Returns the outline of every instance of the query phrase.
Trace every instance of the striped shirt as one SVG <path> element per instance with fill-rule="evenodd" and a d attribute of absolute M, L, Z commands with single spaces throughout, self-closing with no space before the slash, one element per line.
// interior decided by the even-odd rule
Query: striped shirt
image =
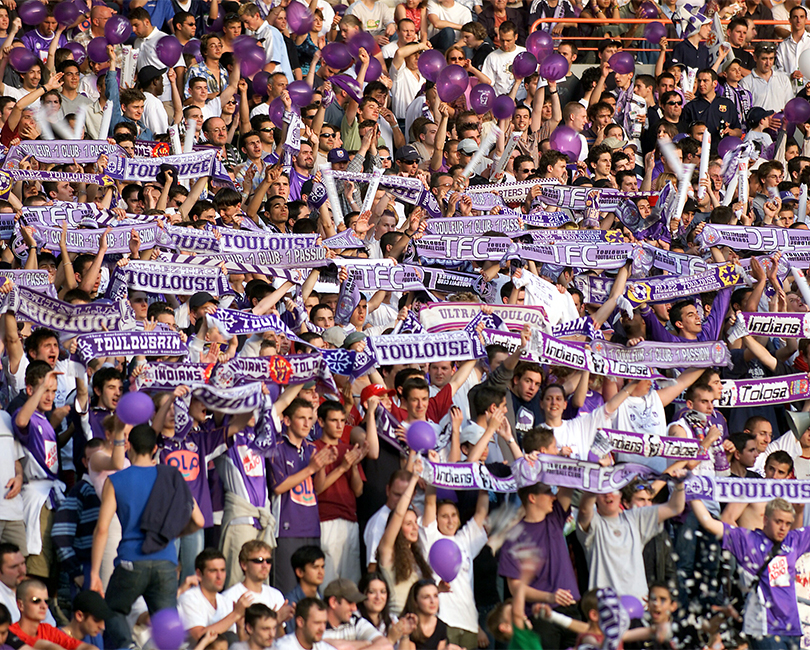
<path fill-rule="evenodd" d="M 83 575 L 83 565 L 91 561 L 93 533 L 99 516 L 100 499 L 90 481 L 86 477 L 73 487 L 56 512 L 52 532 L 52 539 L 61 568 L 72 578 Z"/>

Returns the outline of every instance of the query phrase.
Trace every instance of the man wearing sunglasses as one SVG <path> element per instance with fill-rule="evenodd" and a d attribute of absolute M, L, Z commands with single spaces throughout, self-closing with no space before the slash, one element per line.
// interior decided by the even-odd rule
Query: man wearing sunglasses
<path fill-rule="evenodd" d="M 739 83 L 740 87 L 750 91 L 752 96 L 752 105 L 760 107 L 766 110 L 781 111 L 784 107 L 794 96 L 790 77 L 784 72 L 774 69 L 776 47 L 774 43 L 758 42 L 754 49 L 755 69 Z M 779 128 L 772 122 L 771 127 Z"/>

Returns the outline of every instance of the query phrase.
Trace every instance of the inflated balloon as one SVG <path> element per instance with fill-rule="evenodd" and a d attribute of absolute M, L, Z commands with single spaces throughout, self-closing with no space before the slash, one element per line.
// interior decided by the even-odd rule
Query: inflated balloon
<path fill-rule="evenodd" d="M 513 99 L 507 95 L 501 95 L 496 97 L 492 105 L 492 109 L 493 116 L 497 119 L 510 119 L 513 115 L 516 107 Z"/>
<path fill-rule="evenodd" d="M 303 108 L 311 103 L 313 95 L 313 90 L 307 82 L 303 80 L 299 80 L 291 83 L 287 86 L 287 90 L 290 96 L 293 105 Z"/>
<path fill-rule="evenodd" d="M 78 6 L 72 2 L 67 1 L 57 4 L 54 8 L 53 15 L 59 24 L 66 26 L 73 24 L 81 14 Z"/>
<path fill-rule="evenodd" d="M 36 63 L 37 59 L 36 55 L 31 51 L 24 47 L 17 47 L 12 49 L 9 55 L 9 62 L 14 70 L 20 73 L 28 72 Z"/>
<path fill-rule="evenodd" d="M 481 83 L 472 88 L 470 95 L 470 107 L 479 115 L 484 114 L 490 110 L 495 99 L 496 93 L 493 87 L 488 84 Z"/>
<path fill-rule="evenodd" d="M 233 41 L 233 50 L 234 54 L 237 58 L 242 56 L 250 50 L 258 46 L 259 45 L 256 39 L 251 36 L 242 34 L 236 37 Z"/>
<path fill-rule="evenodd" d="M 632 619 L 640 619 L 644 617 L 644 607 L 642 602 L 637 597 L 630 595 L 623 595 L 620 599 L 621 604 L 627 612 L 631 620 Z"/>
<path fill-rule="evenodd" d="M 568 60 L 562 55 L 558 53 L 552 53 L 543 60 L 539 67 L 539 76 L 547 80 L 557 81 L 563 79 L 567 74 L 570 66 Z"/>
<path fill-rule="evenodd" d="M 805 99 L 800 97 L 796 97 L 787 102 L 784 108 L 784 116 L 787 121 L 794 124 L 802 124 L 810 120 L 810 103 Z"/>
<path fill-rule="evenodd" d="M 24 24 L 31 25 L 37 25 L 43 22 L 47 16 L 47 6 L 37 0 L 29 0 L 23 4 L 17 6 L 17 10 L 19 17 Z"/>
<path fill-rule="evenodd" d="M 112 15 L 107 21 L 104 28 L 105 37 L 109 43 L 115 45 L 124 43 L 128 40 L 132 33 L 132 28 L 129 20 L 123 16 L 117 15 Z"/>
<path fill-rule="evenodd" d="M 522 79 L 528 77 L 536 72 L 538 64 L 538 62 L 534 55 L 529 52 L 522 52 L 515 57 L 512 66 L 513 75 L 517 78 Z"/>
<path fill-rule="evenodd" d="M 640 13 L 638 17 L 642 19 L 654 19 L 659 17 L 659 13 L 656 6 L 653 2 L 648 1 L 641 3 L 640 9 Z"/>
<path fill-rule="evenodd" d="M 252 77 L 263 68 L 266 62 L 266 54 L 263 48 L 259 46 L 254 46 L 243 52 L 241 56 L 236 57 L 240 64 L 240 70 L 242 77 L 247 78 Z"/>
<path fill-rule="evenodd" d="M 436 431 L 430 423 L 420 420 L 416 420 L 410 424 L 406 432 L 406 440 L 409 447 L 415 451 L 420 452 L 425 452 L 435 447 L 436 443 Z"/>
<path fill-rule="evenodd" d="M 333 7 L 335 14 L 340 16 L 344 16 L 348 8 L 348 5 L 342 4 L 338 4 Z"/>
<path fill-rule="evenodd" d="M 343 90 L 355 101 L 359 103 L 362 101 L 363 94 L 357 80 L 345 74 L 341 74 L 330 77 L 329 81 L 335 86 Z"/>
<path fill-rule="evenodd" d="M 553 52 L 553 41 L 549 33 L 541 30 L 529 35 L 526 41 L 526 49 L 535 56 L 538 61 L 542 61 Z"/>
<path fill-rule="evenodd" d="M 73 59 L 77 64 L 81 65 L 87 57 L 86 51 L 84 47 L 80 44 L 74 41 L 69 41 L 65 47 L 71 51 L 73 55 Z"/>
<path fill-rule="evenodd" d="M 550 148 L 564 154 L 568 155 L 570 159 L 577 160 L 580 154 L 582 145 L 579 135 L 573 128 L 563 125 L 556 128 L 552 133 L 549 139 Z"/>
<path fill-rule="evenodd" d="M 124 423 L 135 426 L 149 421 L 154 413 L 154 404 L 150 396 L 145 393 L 135 391 L 125 393 L 118 401 L 115 411 L 116 416 Z"/>
<path fill-rule="evenodd" d="M 646 25 L 644 29 L 644 34 L 646 41 L 652 44 L 658 44 L 662 38 L 666 36 L 667 30 L 666 26 L 660 22 L 651 22 Z"/>
<path fill-rule="evenodd" d="M 284 106 L 281 97 L 276 97 L 271 103 L 269 107 L 269 115 L 274 125 L 279 128 L 283 128 L 284 122 L 283 118 L 284 112 Z"/>
<path fill-rule="evenodd" d="M 635 68 L 635 59 L 631 53 L 621 51 L 623 52 L 617 52 L 611 56 L 608 62 L 613 71 L 618 74 L 628 74 L 633 72 Z"/>
<path fill-rule="evenodd" d="M 379 61 L 375 57 L 371 56 L 369 58 L 369 64 L 364 78 L 365 82 L 377 81 L 382 73 L 382 67 Z M 358 75 L 363 63 L 358 60 L 355 65 L 355 71 Z"/>
<path fill-rule="evenodd" d="M 339 70 L 343 70 L 349 67 L 353 60 L 348 48 L 345 44 L 341 43 L 333 42 L 326 45 L 321 51 L 322 60 L 330 67 Z"/>
<path fill-rule="evenodd" d="M 160 650 L 176 650 L 182 646 L 185 640 L 185 629 L 178 613 L 176 609 L 163 609 L 151 616 L 152 632 L 152 637 L 156 646 Z"/>
<path fill-rule="evenodd" d="M 206 33 L 218 33 L 222 31 L 224 24 L 224 11 L 220 11 L 217 18 L 211 24 L 206 27 Z"/>
<path fill-rule="evenodd" d="M 87 56 L 92 62 L 99 63 L 104 63 L 108 61 L 109 57 L 107 51 L 108 41 L 103 37 L 98 37 L 91 39 L 87 46 Z"/>
<path fill-rule="evenodd" d="M 291 31 L 297 35 L 304 35 L 312 30 L 314 19 L 307 6 L 297 1 L 292 1 L 287 7 L 287 23 Z"/>
<path fill-rule="evenodd" d="M 441 71 L 448 66 L 443 54 L 436 50 L 431 49 L 422 52 L 419 56 L 418 61 L 418 68 L 421 75 L 429 81 L 436 82 Z"/>
<path fill-rule="evenodd" d="M 191 56 L 198 62 L 202 62 L 203 58 L 201 52 L 201 42 L 197 39 L 190 39 L 183 47 L 183 54 Z"/>
<path fill-rule="evenodd" d="M 360 48 L 365 49 L 370 55 L 376 51 L 377 45 L 372 35 L 367 32 L 361 31 L 350 38 L 347 44 L 350 53 L 353 57 L 357 58 Z"/>
<path fill-rule="evenodd" d="M 458 545 L 453 539 L 447 538 L 443 538 L 436 541 L 431 547 L 429 553 L 429 564 L 436 574 L 443 580 L 449 583 L 456 578 L 461 568 L 463 560 L 461 551 Z"/>
<path fill-rule="evenodd" d="M 253 92 L 255 94 L 263 97 L 267 97 L 269 93 L 268 92 L 267 86 L 270 80 L 271 73 L 261 70 L 254 75 L 252 80 Z"/>
<path fill-rule="evenodd" d="M 467 88 L 469 83 L 469 76 L 465 69 L 459 65 L 453 64 L 446 67 L 440 72 L 436 82 L 437 93 L 442 101 L 449 103 L 454 101 L 463 95 Z"/>
<path fill-rule="evenodd" d="M 183 51 L 183 46 L 175 36 L 168 35 L 161 38 L 157 43 L 155 47 L 155 51 L 158 58 L 166 67 L 174 67 L 177 63 Z"/>
<path fill-rule="evenodd" d="M 804 50 L 798 59 L 798 69 L 802 74 L 804 79 L 810 79 L 810 50 Z"/>
<path fill-rule="evenodd" d="M 718 155 L 723 158 L 727 153 L 735 148 L 743 142 L 739 137 L 735 136 L 728 135 L 722 138 L 718 144 Z"/>

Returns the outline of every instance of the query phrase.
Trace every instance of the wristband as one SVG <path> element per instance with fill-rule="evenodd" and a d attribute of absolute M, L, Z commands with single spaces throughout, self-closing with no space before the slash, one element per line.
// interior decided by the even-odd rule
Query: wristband
<path fill-rule="evenodd" d="M 548 620 L 552 623 L 559 626 L 567 629 L 570 625 L 573 619 L 568 616 L 555 611 L 552 611 L 550 616 Z"/>

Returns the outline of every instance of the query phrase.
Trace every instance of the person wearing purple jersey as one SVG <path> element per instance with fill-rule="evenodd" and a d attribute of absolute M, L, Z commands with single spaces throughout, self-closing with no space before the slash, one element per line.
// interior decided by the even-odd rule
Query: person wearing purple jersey
<path fill-rule="evenodd" d="M 244 429 L 250 415 L 240 415 L 226 418 L 216 413 L 210 419 L 208 410 L 202 402 L 192 397 L 188 409 L 192 427 L 183 438 L 175 436 L 174 399 L 183 399 L 190 391 L 189 387 L 181 385 L 165 398 L 156 412 L 152 425 L 160 432 L 158 439 L 159 463 L 176 467 L 181 472 L 205 519 L 204 529 L 214 526 L 214 516 L 210 490 L 208 484 L 208 463 L 227 450 L 227 438 Z M 195 574 L 194 561 L 204 547 L 204 531 L 200 530 L 181 538 L 180 545 L 181 580 Z"/>
<path fill-rule="evenodd" d="M 755 530 L 736 528 L 714 519 L 701 501 L 692 501 L 692 508 L 701 526 L 722 541 L 723 550 L 729 551 L 738 561 L 749 590 L 743 615 L 743 630 L 752 649 L 791 650 L 799 647 L 802 634 L 802 625 L 797 604 L 796 583 L 796 561 L 810 549 L 810 528 L 793 529 L 796 508 L 782 498 L 775 498 L 766 504 L 763 528 Z"/>
<path fill-rule="evenodd" d="M 26 560 L 28 573 L 48 581 L 54 556 L 51 534 L 54 510 L 64 496 L 64 486 L 58 479 L 58 444 L 54 429 L 46 414 L 52 410 L 57 388 L 57 378 L 60 373 L 51 369 L 46 361 L 35 361 L 30 363 L 26 371 L 26 393 L 28 398 L 22 407 L 14 413 L 13 433 L 26 450 L 26 462 L 24 468 L 25 483 L 22 491 L 29 555 Z"/>
<path fill-rule="evenodd" d="M 42 62 L 47 62 L 50 45 L 56 36 L 55 33 L 58 24 L 56 19 L 53 15 L 53 9 L 49 7 L 47 16 L 43 22 L 39 24 L 35 30 L 27 32 L 22 38 L 23 43 L 27 49 L 35 53 Z M 58 47 L 65 47 L 67 43 L 67 39 L 64 34 L 60 33 Z"/>
<path fill-rule="evenodd" d="M 315 411 L 310 403 L 297 397 L 283 412 L 286 429 L 277 445 L 271 458 L 269 482 L 275 495 L 274 509 L 277 513 L 278 526 L 276 555 L 274 569 L 274 586 L 285 594 L 296 586 L 296 578 L 291 565 L 291 558 L 294 551 L 302 545 L 318 545 L 320 541 L 320 523 L 317 500 L 313 484 L 313 476 L 321 469 L 337 459 L 336 447 L 328 446 L 316 452 L 313 444 L 306 440 L 314 423 Z"/>
<path fill-rule="evenodd" d="M 119 370 L 109 367 L 102 367 L 92 375 L 92 385 L 95 398 L 95 406 L 89 406 L 87 400 L 77 399 L 77 411 L 80 417 L 81 427 L 77 427 L 74 436 L 74 463 L 77 468 L 81 467 L 80 459 L 84 454 L 84 446 L 86 441 L 95 438 L 105 440 L 106 438 L 103 422 L 115 409 L 123 391 L 123 376 Z M 81 392 L 77 395 L 87 394 Z"/>
<path fill-rule="evenodd" d="M 721 333 L 723 324 L 731 299 L 731 295 L 734 287 L 727 287 L 717 292 L 710 315 L 703 321 L 697 307 L 693 301 L 686 300 L 675 303 L 669 310 L 669 321 L 677 334 L 672 333 L 661 323 L 651 307 L 645 303 L 641 307 L 641 314 L 646 326 L 646 340 L 677 343 L 693 341 L 710 341 L 717 340 Z"/>

